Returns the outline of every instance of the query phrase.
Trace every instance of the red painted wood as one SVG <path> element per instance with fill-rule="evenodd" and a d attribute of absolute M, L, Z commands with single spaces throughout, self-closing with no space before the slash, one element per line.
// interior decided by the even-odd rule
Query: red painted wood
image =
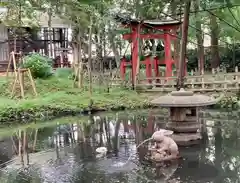
<path fill-rule="evenodd" d="M 168 33 L 164 33 L 164 38 L 165 36 L 164 41 L 165 57 L 166 70 L 166 74 L 164 75 L 167 77 L 171 77 L 172 75 L 172 62 L 171 64 L 172 60 L 171 47 L 171 38 L 169 34 Z"/>
<path fill-rule="evenodd" d="M 132 27 L 132 41 L 133 39 L 132 44 L 132 81 L 135 82 L 136 75 L 137 71 L 136 68 L 137 70 L 137 66 L 139 51 L 138 36 L 138 27 L 136 26 L 137 27 Z"/>
<path fill-rule="evenodd" d="M 132 40 L 131 46 L 132 60 L 126 63 L 126 59 L 122 61 L 120 66 L 121 78 L 125 78 L 126 71 L 126 67 L 130 65 L 132 65 L 132 80 L 135 81 L 135 79 L 137 71 L 137 65 L 139 54 L 138 35 L 140 40 L 141 39 L 164 39 L 165 46 L 164 47 L 165 52 L 165 56 L 164 60 L 159 60 L 156 56 L 152 62 L 151 61 L 150 57 L 146 57 L 145 60 L 140 62 L 141 65 L 146 65 L 146 77 L 152 77 L 152 65 L 155 73 L 155 77 L 160 77 L 160 74 L 158 66 L 159 64 L 167 66 L 166 67 L 165 77 L 171 77 L 172 75 L 172 68 L 173 64 L 175 64 L 174 60 L 172 59 L 171 46 L 171 40 L 176 40 L 176 36 L 175 31 L 179 28 L 180 24 L 174 25 L 152 25 L 144 24 L 140 27 L 143 28 L 154 29 L 167 31 L 167 33 L 161 34 L 152 33 L 148 34 L 139 34 L 138 31 L 138 25 L 134 24 L 135 25 L 124 25 L 124 27 L 130 27 L 132 31 L 132 33 L 123 35 L 123 39 L 128 40 Z M 150 84 L 153 80 L 147 80 Z M 185 65 L 185 71 L 186 69 L 186 63 Z"/>
<path fill-rule="evenodd" d="M 153 29 L 164 30 L 164 29 L 167 30 L 175 30 L 179 28 L 180 27 L 180 23 L 179 25 L 177 24 L 173 25 L 175 24 L 156 25 L 144 24 L 142 24 L 140 28 L 142 29 L 143 28 Z M 138 25 L 134 24 L 136 25 L 133 25 L 129 24 L 131 25 L 122 25 L 121 23 L 121 27 L 128 28 L 132 28 Z"/>
<path fill-rule="evenodd" d="M 126 62 L 126 58 L 122 58 L 121 60 L 120 67 L 120 74 L 122 79 L 125 80 L 126 68 L 125 64 Z"/>
<path fill-rule="evenodd" d="M 152 76 L 152 70 L 151 57 L 146 57 L 145 62 L 144 60 L 146 67 L 146 76 L 147 78 L 151 78 Z M 150 79 L 148 79 L 148 83 L 152 83 L 152 80 Z"/>
<path fill-rule="evenodd" d="M 151 25 L 147 26 L 149 25 L 144 25 L 144 27 L 152 29 L 163 30 L 174 30 L 179 29 L 179 26 L 181 25 L 157 25 L 153 26 Z"/>
<path fill-rule="evenodd" d="M 160 74 L 158 65 L 159 61 L 157 57 L 154 58 L 154 64 L 153 62 L 154 65 L 155 77 L 160 77 Z M 161 81 L 158 79 L 155 81 L 158 83 Z"/>
<path fill-rule="evenodd" d="M 140 37 L 140 39 L 163 39 L 165 38 L 164 35 L 165 34 L 141 34 Z M 132 34 L 123 34 L 123 39 L 126 40 L 131 40 L 133 36 Z M 176 36 L 174 34 L 170 33 L 169 33 L 172 40 L 175 40 L 176 38 Z"/>

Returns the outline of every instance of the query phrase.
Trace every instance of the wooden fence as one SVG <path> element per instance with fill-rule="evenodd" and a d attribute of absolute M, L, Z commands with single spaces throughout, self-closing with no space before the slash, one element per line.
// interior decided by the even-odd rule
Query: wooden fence
<path fill-rule="evenodd" d="M 240 72 L 238 72 L 238 68 L 236 67 L 234 72 L 228 73 L 219 69 L 212 70 L 212 72 L 202 72 L 202 74 L 198 74 L 192 71 L 189 75 L 185 76 L 184 81 L 184 88 L 190 91 L 197 92 L 210 92 L 231 91 L 235 92 L 240 90 Z M 143 74 L 138 78 L 136 86 L 137 88 L 145 91 L 168 92 L 175 90 L 176 86 L 177 76 L 171 77 L 156 77 L 146 78 Z M 98 73 L 93 73 L 92 75 L 93 79 L 93 83 L 97 83 L 101 79 L 105 84 L 105 82 L 112 87 L 123 86 L 131 86 L 131 80 L 123 81 L 120 77 L 118 73 L 106 73 L 102 74 Z M 88 80 L 88 75 L 86 72 L 85 78 Z"/>
<path fill-rule="evenodd" d="M 226 71 L 218 69 L 213 69 L 211 73 L 209 72 L 203 72 L 200 75 L 192 71 L 189 75 L 185 76 L 184 81 L 184 87 L 188 90 L 196 92 L 206 92 L 229 91 L 239 91 L 240 87 L 240 72 L 238 72 L 238 67 L 236 67 L 235 72 L 227 73 Z M 138 80 L 137 87 L 142 89 L 146 91 L 150 91 L 169 92 L 175 90 L 176 86 L 177 77 L 176 76 L 174 77 L 155 77 L 149 78 L 139 77 Z M 123 84 L 123 80 L 122 82 L 120 78 L 116 78 L 111 82 L 113 86 L 118 86 Z M 124 85 L 130 85 L 130 81 L 125 81 Z"/>

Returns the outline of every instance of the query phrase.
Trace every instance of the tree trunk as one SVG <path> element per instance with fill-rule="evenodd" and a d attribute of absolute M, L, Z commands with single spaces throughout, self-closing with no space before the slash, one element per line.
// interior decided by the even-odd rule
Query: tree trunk
<path fill-rule="evenodd" d="M 191 0 L 187 0 L 185 4 L 184 16 L 184 20 L 183 22 L 181 43 L 180 52 L 179 68 L 178 77 L 177 86 L 177 90 L 180 90 L 180 88 L 184 88 L 184 84 L 185 66 L 186 55 L 187 41 L 188 33 L 189 17 L 191 4 Z"/>
<path fill-rule="evenodd" d="M 175 41 L 174 39 L 174 60 L 177 73 L 179 69 L 179 61 L 180 45 L 180 39 L 176 39 Z M 179 18 L 176 15 L 176 11 L 178 3 L 179 2 L 173 1 L 172 0 L 171 7 L 171 13 L 172 11 L 173 18 L 177 20 Z M 180 31 L 176 31 L 175 33 L 177 37 L 178 35 L 181 30 Z"/>
<path fill-rule="evenodd" d="M 78 50 L 78 54 L 77 65 L 79 65 L 82 61 L 82 47 L 81 34 L 80 29 L 77 36 L 77 42 L 78 48 L 77 52 Z"/>
<path fill-rule="evenodd" d="M 114 54 L 115 60 L 117 67 L 121 66 L 120 65 L 120 55 L 116 45 L 114 41 L 114 39 L 115 35 L 110 31 L 112 30 L 109 30 L 109 40 L 111 48 Z"/>
<path fill-rule="evenodd" d="M 73 50 L 73 67 L 76 72 L 76 68 L 74 68 L 80 65 L 78 64 L 82 62 L 82 49 L 81 34 L 79 28 L 77 31 L 76 29 L 76 34 L 73 36 L 77 39 L 73 40 L 73 46 L 72 44 Z"/>
<path fill-rule="evenodd" d="M 211 68 L 217 68 L 220 64 L 220 60 L 218 44 L 219 34 L 219 29 L 216 16 L 215 16 L 211 14 L 210 17 L 210 21 L 211 37 Z"/>
<path fill-rule="evenodd" d="M 89 35 L 89 39 L 88 54 L 88 66 L 89 82 L 89 88 L 90 98 L 92 95 L 92 53 L 91 55 L 92 51 L 91 48 L 92 50 L 92 17 L 90 17 L 90 22 Z"/>
<path fill-rule="evenodd" d="M 204 69 L 204 52 L 203 39 L 203 35 L 201 30 L 202 30 L 200 18 L 198 11 L 199 13 L 199 8 L 200 4 L 199 0 L 195 0 L 194 3 L 194 9 L 196 13 L 195 14 L 196 21 L 195 25 L 197 30 L 196 31 L 196 35 L 198 47 L 197 50 L 198 48 L 198 64 L 199 74 L 201 74 Z"/>
<path fill-rule="evenodd" d="M 75 87 L 75 83 L 78 79 L 78 87 L 81 88 L 82 88 L 83 82 L 83 73 L 82 56 L 82 42 L 81 33 L 79 28 L 75 27 L 74 33 L 73 33 L 75 40 L 74 38 L 72 46 L 73 50 L 73 61 L 72 65 L 74 72 L 75 77 L 74 80 L 74 84 L 73 84 Z"/>
<path fill-rule="evenodd" d="M 51 57 L 52 59 L 53 53 L 53 46 L 52 33 L 53 35 L 52 28 L 52 11 L 50 7 L 48 10 L 48 29 L 49 33 L 48 31 L 49 35 L 49 39 L 50 51 L 49 57 Z"/>
<path fill-rule="evenodd" d="M 96 50 L 97 54 L 96 52 L 98 66 L 99 76 L 99 87 L 103 82 L 102 78 L 103 74 L 103 45 L 104 39 L 103 26 L 105 26 L 101 24 L 100 28 L 99 29 L 100 32 L 99 33 L 98 39 L 97 52 Z"/>

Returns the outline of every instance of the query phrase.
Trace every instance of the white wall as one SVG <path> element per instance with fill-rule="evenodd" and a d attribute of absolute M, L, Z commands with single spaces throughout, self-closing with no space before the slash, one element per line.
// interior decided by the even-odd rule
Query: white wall
<path fill-rule="evenodd" d="M 7 40 L 8 38 L 8 32 L 7 27 L 2 24 L 0 24 L 0 61 L 4 61 L 8 60 L 9 56 L 9 52 L 8 43 L 1 43 Z"/>

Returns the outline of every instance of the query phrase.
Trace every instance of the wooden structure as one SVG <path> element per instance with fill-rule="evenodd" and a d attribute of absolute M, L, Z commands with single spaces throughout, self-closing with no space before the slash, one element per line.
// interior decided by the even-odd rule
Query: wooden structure
<path fill-rule="evenodd" d="M 232 91 L 239 91 L 240 87 L 240 72 L 238 72 L 238 67 L 236 67 L 234 72 L 230 73 L 224 72 L 216 72 L 216 70 L 212 69 L 212 74 L 210 73 L 205 73 L 207 74 L 202 73 L 201 75 L 196 75 L 192 74 L 188 76 L 185 76 L 185 79 L 184 86 L 188 91 L 199 92 L 211 92 Z M 161 81 L 159 83 L 155 83 L 151 85 L 152 89 L 146 91 L 158 91 L 167 92 L 174 91 L 176 86 L 176 82 L 177 77 L 171 77 L 171 79 L 166 82 L 166 78 L 162 77 L 158 77 L 160 78 L 155 78 Z M 146 86 L 146 84 L 139 84 L 139 86 Z M 155 86 L 159 86 L 157 88 L 153 87 Z"/>
<path fill-rule="evenodd" d="M 115 19 L 120 20 L 123 27 L 130 28 L 131 33 L 123 35 L 123 39 L 131 41 L 131 59 L 129 62 L 124 56 L 121 60 L 120 69 L 122 79 L 125 79 L 126 67 L 131 66 L 132 68 L 131 73 L 132 71 L 132 81 L 135 81 L 136 76 L 139 68 L 139 64 L 145 65 L 146 69 L 146 78 L 152 77 L 152 68 L 154 68 L 155 76 L 158 77 L 160 76 L 159 67 L 160 65 L 166 67 L 166 77 L 172 76 L 172 71 L 173 65 L 177 65 L 177 61 L 174 61 L 172 57 L 171 44 L 172 41 L 176 40 L 176 33 L 182 23 L 178 21 L 160 21 L 152 20 L 154 21 L 144 20 L 142 21 L 130 19 L 127 20 L 123 18 L 117 18 Z M 149 56 L 145 57 L 144 61 L 139 61 L 139 39 L 164 39 L 164 46 L 165 57 L 162 61 L 156 56 Z M 147 30 L 148 33 L 143 33 L 144 30 Z M 151 79 L 149 79 L 148 82 L 151 83 Z M 158 32 L 163 31 L 160 33 Z"/>
<path fill-rule="evenodd" d="M 220 69 L 213 69 L 212 72 L 213 73 L 209 72 L 204 73 L 203 71 L 201 75 L 196 74 L 192 71 L 190 74 L 185 76 L 184 88 L 189 91 L 198 92 L 220 92 L 224 91 L 233 92 L 238 92 L 240 89 L 240 73 L 238 67 L 236 67 L 234 72 L 228 73 L 225 71 L 220 71 Z M 151 92 L 168 92 L 175 91 L 177 76 L 167 78 L 165 77 L 155 77 L 147 78 L 143 77 L 138 79 L 139 83 L 135 86 L 140 89 L 144 91 Z M 118 86 L 122 85 L 122 82 L 120 78 L 116 78 L 112 80 L 112 86 Z M 152 83 L 149 83 L 145 82 L 149 79 L 153 80 L 152 81 Z M 129 82 L 125 85 L 130 85 L 131 83 Z"/>
<path fill-rule="evenodd" d="M 29 78 L 33 92 L 34 92 L 35 96 L 37 96 L 37 93 L 35 84 L 32 76 L 31 73 L 30 69 L 26 69 L 20 68 L 19 67 L 18 65 L 21 63 L 21 57 L 22 53 L 21 52 L 19 53 L 11 52 L 10 55 L 10 57 L 7 69 L 7 77 L 8 79 L 9 69 L 10 71 L 10 66 L 13 65 L 14 75 L 14 83 L 13 83 L 11 96 L 13 97 L 16 91 L 17 85 L 18 83 L 20 87 L 21 97 L 23 98 L 25 97 L 24 88 L 24 78 L 26 73 L 28 78 Z M 16 55 L 20 55 L 20 58 L 17 63 L 15 56 Z"/>
<path fill-rule="evenodd" d="M 69 49 L 70 45 L 69 44 L 69 29 L 70 25 L 66 24 L 63 20 L 55 16 L 52 17 L 51 28 L 48 24 L 49 18 L 47 13 L 42 13 L 38 12 L 37 21 L 39 28 L 32 28 L 32 26 L 29 26 L 29 22 L 24 22 L 23 20 L 22 26 L 17 29 L 13 27 L 9 26 L 5 24 L 0 24 L 0 72 L 5 72 L 6 70 L 9 58 L 9 54 L 13 51 L 17 53 L 21 51 L 23 55 L 27 54 L 31 52 L 38 52 L 44 55 L 46 55 L 54 59 L 55 62 L 60 62 L 60 56 L 64 49 Z M 57 63 L 55 66 L 59 66 Z M 64 65 L 69 65 L 68 63 Z"/>
<path fill-rule="evenodd" d="M 60 68 L 67 67 L 71 67 L 71 65 L 68 59 L 68 53 L 72 50 L 69 48 L 61 48 L 57 50 L 60 51 L 60 55 L 56 56 L 54 59 L 53 68 Z"/>

